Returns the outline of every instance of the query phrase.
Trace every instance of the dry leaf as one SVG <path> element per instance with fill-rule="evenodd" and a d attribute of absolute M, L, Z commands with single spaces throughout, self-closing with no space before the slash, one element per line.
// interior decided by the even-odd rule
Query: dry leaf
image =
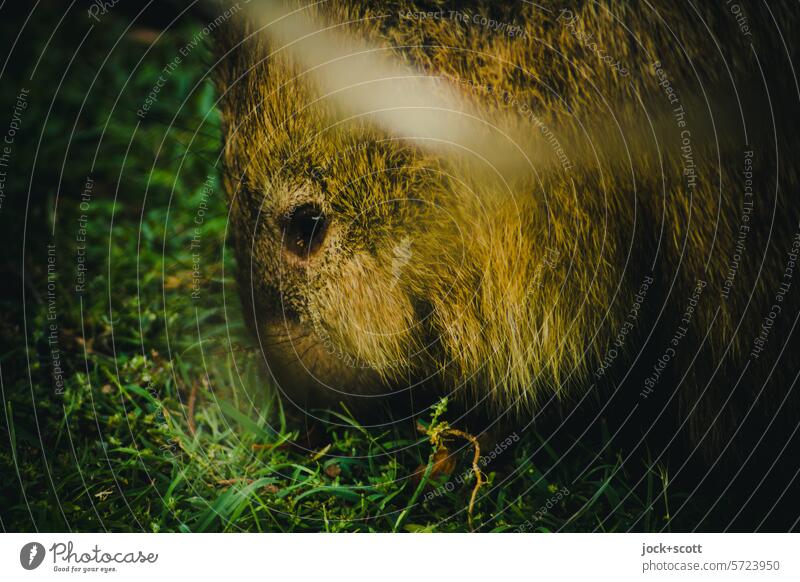
<path fill-rule="evenodd" d="M 448 476 L 453 473 L 456 465 L 456 460 L 454 455 L 452 455 L 447 447 L 442 446 L 434 453 L 433 465 L 428 479 L 433 479 L 441 475 Z M 412 478 L 418 483 L 422 478 L 428 465 L 422 464 L 415 471 Z"/>
<path fill-rule="evenodd" d="M 127 36 L 131 40 L 143 44 L 149 45 L 155 42 L 160 34 L 161 33 L 157 30 L 149 28 L 139 27 L 130 31 Z"/>

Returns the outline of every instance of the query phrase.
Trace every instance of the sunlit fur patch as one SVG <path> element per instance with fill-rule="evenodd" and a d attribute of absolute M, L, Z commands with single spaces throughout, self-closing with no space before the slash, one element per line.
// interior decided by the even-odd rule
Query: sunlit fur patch
<path fill-rule="evenodd" d="M 362 365 L 367 365 L 378 372 L 384 379 L 391 380 L 408 371 L 408 355 L 417 348 L 414 341 L 414 312 L 409 298 L 394 281 L 389 262 L 382 262 L 365 254 L 358 254 L 349 261 L 314 294 L 311 300 L 310 317 L 321 330 L 322 334 L 329 333 L 332 341 Z"/>

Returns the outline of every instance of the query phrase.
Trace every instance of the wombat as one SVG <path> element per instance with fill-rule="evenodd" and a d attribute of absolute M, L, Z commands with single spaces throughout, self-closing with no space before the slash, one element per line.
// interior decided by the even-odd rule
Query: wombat
<path fill-rule="evenodd" d="M 224 171 L 243 309 L 285 399 L 306 412 L 344 402 L 358 414 L 411 402 L 416 415 L 434 398 L 446 394 L 469 410 L 525 425 L 550 407 L 567 417 L 584 406 L 615 421 L 611 432 L 637 426 L 625 439 L 680 440 L 712 460 L 735 444 L 737 459 L 750 458 L 762 443 L 786 444 L 797 425 L 797 256 L 800 246 L 797 167 L 795 161 L 798 88 L 791 63 L 797 55 L 797 17 L 787 6 L 740 2 L 733 11 L 726 3 L 527 2 L 353 1 L 294 6 L 265 3 L 231 17 L 217 33 L 215 73 L 224 132 Z"/>

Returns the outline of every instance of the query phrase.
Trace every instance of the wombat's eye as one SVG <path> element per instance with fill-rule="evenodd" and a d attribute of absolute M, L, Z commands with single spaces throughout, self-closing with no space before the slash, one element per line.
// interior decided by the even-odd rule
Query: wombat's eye
<path fill-rule="evenodd" d="M 313 204 L 304 204 L 291 211 L 282 222 L 284 237 L 284 248 L 289 252 L 301 258 L 307 258 L 317 252 L 321 247 L 327 234 L 328 222 L 326 216 L 320 208 Z"/>

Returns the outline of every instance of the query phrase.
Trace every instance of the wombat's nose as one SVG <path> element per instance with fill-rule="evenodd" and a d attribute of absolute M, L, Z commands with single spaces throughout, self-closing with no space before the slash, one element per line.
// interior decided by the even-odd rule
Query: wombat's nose
<path fill-rule="evenodd" d="M 314 204 L 304 204 L 295 208 L 282 220 L 283 240 L 283 250 L 298 258 L 307 259 L 319 251 L 325 240 L 328 228 L 328 221 L 323 211 Z"/>

